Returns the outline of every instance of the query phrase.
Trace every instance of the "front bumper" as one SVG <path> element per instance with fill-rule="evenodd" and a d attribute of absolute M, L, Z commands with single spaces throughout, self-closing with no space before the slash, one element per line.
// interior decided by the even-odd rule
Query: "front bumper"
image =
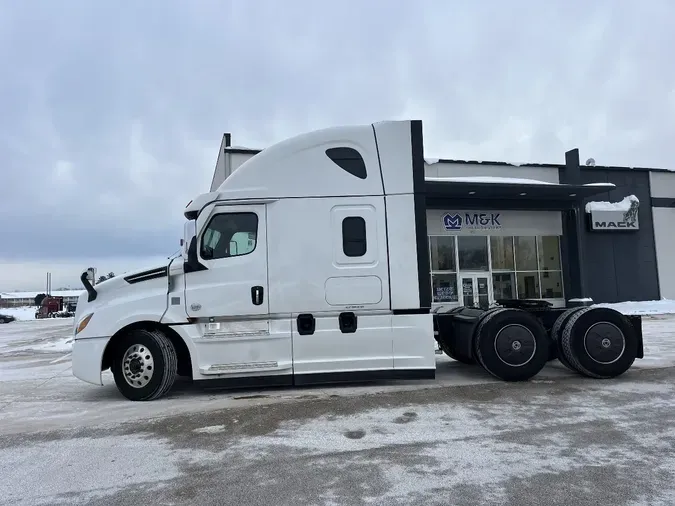
<path fill-rule="evenodd" d="M 99 385 L 103 385 L 102 380 L 102 361 L 104 352 L 110 338 L 108 337 L 102 337 L 100 338 L 95 338 L 75 339 L 72 348 L 72 367 L 73 375 L 79 379 L 92 384 Z"/>

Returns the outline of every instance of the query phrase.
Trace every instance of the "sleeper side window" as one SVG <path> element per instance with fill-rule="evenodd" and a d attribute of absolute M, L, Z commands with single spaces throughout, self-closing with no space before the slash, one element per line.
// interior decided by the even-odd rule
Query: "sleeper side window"
<path fill-rule="evenodd" d="M 247 255 L 255 250 L 257 242 L 258 216 L 254 213 L 222 213 L 214 216 L 209 223 L 202 237 L 200 252 L 202 259 L 212 260 Z"/>
<path fill-rule="evenodd" d="M 342 224 L 342 231 L 343 251 L 346 257 L 357 257 L 364 256 L 367 251 L 366 222 L 364 218 L 360 216 L 351 216 L 343 219 Z"/>
<path fill-rule="evenodd" d="M 325 153 L 334 163 L 348 173 L 360 179 L 367 179 L 367 171 L 365 161 L 359 152 L 353 148 L 345 147 L 328 148 Z"/>

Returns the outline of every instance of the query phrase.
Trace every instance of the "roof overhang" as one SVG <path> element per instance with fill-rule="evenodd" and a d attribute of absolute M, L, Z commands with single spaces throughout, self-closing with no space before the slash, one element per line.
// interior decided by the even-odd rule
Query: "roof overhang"
<path fill-rule="evenodd" d="M 497 207 L 513 209 L 556 210 L 572 209 L 580 206 L 584 199 L 599 194 L 606 193 L 616 186 L 610 183 L 598 183 L 582 185 L 536 182 L 528 183 L 461 181 L 437 178 L 431 179 L 427 178 L 425 185 L 427 207 L 446 207 L 450 205 L 454 207 L 459 203 L 473 207 Z"/>

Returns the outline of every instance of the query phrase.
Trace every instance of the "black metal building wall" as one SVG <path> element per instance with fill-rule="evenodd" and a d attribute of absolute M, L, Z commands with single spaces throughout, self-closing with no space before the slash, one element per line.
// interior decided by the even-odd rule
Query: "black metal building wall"
<path fill-rule="evenodd" d="M 574 170 L 560 169 L 560 183 L 582 183 L 607 182 L 616 185 L 612 190 L 593 197 L 592 201 L 620 202 L 625 196 L 634 195 L 640 200 L 639 213 L 639 230 L 631 232 L 616 231 L 612 232 L 598 232 L 589 230 L 584 209 L 581 209 L 582 224 L 581 231 L 582 257 L 586 296 L 591 297 L 595 303 L 629 301 L 654 300 L 660 299 L 649 178 L 649 171 L 640 170 L 581 167 L 575 175 Z M 563 245 L 563 256 L 569 248 Z M 568 233 L 564 226 L 563 232 L 566 237 Z M 565 279 L 566 289 L 570 281 Z"/>

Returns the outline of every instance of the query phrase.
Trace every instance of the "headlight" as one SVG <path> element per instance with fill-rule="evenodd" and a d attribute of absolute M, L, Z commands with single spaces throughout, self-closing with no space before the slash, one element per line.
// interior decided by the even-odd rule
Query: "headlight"
<path fill-rule="evenodd" d="M 93 312 L 81 319 L 76 328 L 75 333 L 76 335 L 83 331 L 86 327 L 93 316 Z"/>

